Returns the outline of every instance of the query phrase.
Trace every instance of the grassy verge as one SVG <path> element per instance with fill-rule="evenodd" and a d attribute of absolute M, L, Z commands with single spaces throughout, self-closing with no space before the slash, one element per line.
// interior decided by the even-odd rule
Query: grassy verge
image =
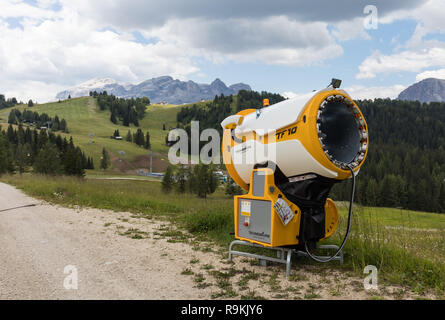
<path fill-rule="evenodd" d="M 353 229 L 345 249 L 345 257 L 346 267 L 350 267 L 358 273 L 362 273 L 365 265 L 375 265 L 379 272 L 379 278 L 394 283 L 406 285 L 421 295 L 425 290 L 432 289 L 439 295 L 443 295 L 445 290 L 445 231 L 442 227 L 445 220 L 445 215 L 429 213 L 419 213 L 397 209 L 393 209 L 392 217 L 388 208 L 365 208 L 357 207 L 354 213 Z M 344 232 L 337 233 L 329 242 L 339 243 Z M 345 212 L 341 218 L 346 219 Z M 419 225 L 415 224 L 418 219 Z"/>
<path fill-rule="evenodd" d="M 380 281 L 404 285 L 418 293 L 434 290 L 438 295 L 443 296 L 445 289 L 445 215 L 384 208 L 370 208 L 355 206 L 353 228 L 349 240 L 344 248 L 345 263 L 342 267 L 335 263 L 327 264 L 326 268 L 339 267 L 354 271 L 363 278 L 363 268 L 367 265 L 374 265 L 378 268 Z M 166 194 L 161 191 L 159 182 L 149 181 L 104 180 L 57 177 L 52 178 L 27 175 L 19 176 L 2 176 L 1 181 L 14 185 L 31 195 L 58 204 L 84 206 L 137 213 L 146 217 L 163 217 L 186 229 L 200 239 L 210 240 L 221 246 L 227 246 L 233 238 L 233 201 L 220 190 L 206 199 L 200 199 L 188 194 Z M 340 208 L 340 228 L 332 238 L 326 241 L 332 243 L 339 243 L 342 239 L 346 223 L 346 208 Z M 300 263 L 310 263 L 308 259 Z"/>

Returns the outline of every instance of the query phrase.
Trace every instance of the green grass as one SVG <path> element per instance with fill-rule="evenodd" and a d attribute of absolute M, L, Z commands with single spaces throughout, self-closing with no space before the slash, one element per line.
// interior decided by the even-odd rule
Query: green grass
<path fill-rule="evenodd" d="M 422 229 L 436 229 L 445 230 L 445 220 L 444 215 L 438 214 L 434 214 L 427 212 L 422 212 L 393 208 L 371 207 L 360 208 L 360 215 L 366 216 L 370 219 L 378 218 L 380 224 L 391 227 L 400 227 Z M 347 204 L 341 203 L 338 207 L 340 214 L 343 218 L 347 218 Z"/>
<path fill-rule="evenodd" d="M 346 266 L 351 268 L 358 273 L 363 272 L 365 265 L 375 265 L 379 273 L 379 279 L 385 279 L 392 283 L 403 284 L 408 286 L 417 293 L 421 294 L 427 289 L 433 289 L 443 295 L 445 288 L 445 231 L 443 227 L 445 220 L 445 215 L 441 214 L 418 212 L 398 209 L 382 208 L 365 208 L 357 206 L 355 208 L 351 234 L 344 249 Z M 340 243 L 344 233 L 344 227 L 338 232 L 326 242 L 333 243 Z M 341 215 L 343 222 L 341 226 L 345 225 L 346 215 L 344 211 Z"/>
<path fill-rule="evenodd" d="M 184 269 L 181 273 L 181 275 L 194 275 L 194 273 L 191 269 L 188 268 Z"/>
<path fill-rule="evenodd" d="M 362 278 L 365 265 L 375 265 L 378 269 L 380 282 L 385 282 L 405 285 L 419 294 L 428 291 L 434 290 L 440 295 L 444 295 L 445 273 L 445 215 L 386 208 L 365 208 L 355 205 L 351 235 L 344 249 L 345 265 L 340 265 L 336 262 L 318 266 L 321 272 L 326 268 L 338 268 L 353 271 Z M 145 180 L 137 181 L 115 180 L 79 179 L 68 177 L 49 177 L 26 175 L 3 176 L 0 180 L 14 185 L 31 195 L 61 205 L 76 205 L 133 212 L 141 217 L 159 217 L 170 220 L 175 225 L 185 229 L 193 234 L 197 240 L 209 240 L 216 244 L 226 248 L 233 239 L 233 199 L 226 196 L 220 188 L 206 199 L 201 199 L 189 194 L 163 193 L 159 182 Z M 340 208 L 340 227 L 334 236 L 325 242 L 339 244 L 343 238 L 346 222 L 346 208 Z M 183 236 L 177 231 L 166 229 L 164 234 L 174 240 L 181 240 Z M 307 259 L 297 260 L 297 264 L 316 264 Z M 129 236 L 140 237 L 140 233 L 126 230 Z"/>
<path fill-rule="evenodd" d="M 153 151 L 164 153 L 168 153 L 168 147 L 164 145 L 165 141 L 165 137 L 168 132 L 170 127 L 175 128 L 177 123 L 176 120 L 176 114 L 180 111 L 183 106 L 169 105 L 152 105 L 147 108 L 146 116 L 140 122 L 140 126 L 143 128 L 148 128 L 150 132 L 150 138 L 152 146 Z M 164 122 L 166 125 L 166 131 L 162 130 Z"/>

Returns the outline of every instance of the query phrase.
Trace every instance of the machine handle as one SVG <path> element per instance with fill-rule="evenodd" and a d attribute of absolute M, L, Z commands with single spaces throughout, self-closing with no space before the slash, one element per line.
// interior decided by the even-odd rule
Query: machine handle
<path fill-rule="evenodd" d="M 241 124 L 244 117 L 240 115 L 233 115 L 228 117 L 221 122 L 221 125 L 223 129 L 233 129 L 237 126 Z"/>

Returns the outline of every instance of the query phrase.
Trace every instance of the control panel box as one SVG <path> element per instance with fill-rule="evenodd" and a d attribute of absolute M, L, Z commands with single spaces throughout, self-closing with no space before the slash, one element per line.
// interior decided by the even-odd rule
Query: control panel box
<path fill-rule="evenodd" d="M 300 220 L 300 209 L 294 204 L 287 200 L 275 185 L 273 171 L 268 168 L 255 169 L 252 173 L 249 191 L 246 195 L 235 196 L 234 200 L 235 216 L 235 237 L 239 239 L 271 247 L 290 245 L 294 245 L 298 244 L 298 239 Z"/>

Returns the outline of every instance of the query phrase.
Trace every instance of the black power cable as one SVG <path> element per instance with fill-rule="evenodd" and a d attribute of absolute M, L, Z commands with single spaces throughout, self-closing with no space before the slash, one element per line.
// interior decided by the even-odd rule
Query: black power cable
<path fill-rule="evenodd" d="M 348 168 L 352 175 L 352 184 L 350 198 L 349 210 L 348 217 L 348 221 L 346 233 L 342 243 L 340 247 L 334 255 L 326 259 L 323 259 L 319 257 L 317 257 L 310 253 L 307 243 L 306 241 L 305 246 L 305 248 L 306 252 L 310 258 L 318 262 L 325 263 L 331 261 L 340 253 L 344 246 L 348 238 L 350 232 L 352 212 L 353 203 L 355 191 L 355 176 L 352 168 L 348 167 Z"/>
<path fill-rule="evenodd" d="M 13 210 L 23 208 L 37 206 L 37 204 L 27 204 L 29 205 L 24 205 L 16 207 L 5 209 L 0 210 L 0 212 L 10 211 Z"/>

